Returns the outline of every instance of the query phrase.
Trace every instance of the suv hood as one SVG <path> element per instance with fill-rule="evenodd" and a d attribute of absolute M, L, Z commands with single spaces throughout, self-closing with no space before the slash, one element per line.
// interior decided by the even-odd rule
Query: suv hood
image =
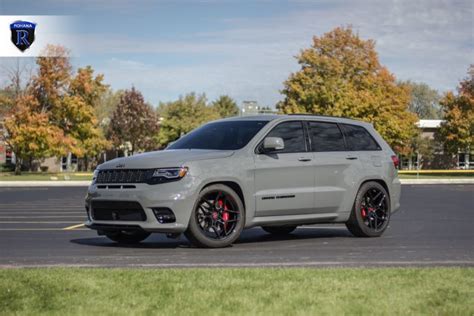
<path fill-rule="evenodd" d="M 235 151 L 211 150 L 189 149 L 179 149 L 177 150 L 166 150 L 150 152 L 126 157 L 113 159 L 102 164 L 98 167 L 99 170 L 110 169 L 144 169 L 170 167 L 179 167 L 187 162 L 200 160 L 224 158 L 232 156 Z"/>

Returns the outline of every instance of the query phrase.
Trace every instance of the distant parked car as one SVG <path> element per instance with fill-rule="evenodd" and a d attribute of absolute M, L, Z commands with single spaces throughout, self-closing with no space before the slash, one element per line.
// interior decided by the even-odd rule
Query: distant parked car
<path fill-rule="evenodd" d="M 354 236 L 376 237 L 381 235 L 388 226 L 391 213 L 399 208 L 400 184 L 397 173 L 398 158 L 370 124 L 348 119 L 321 116 L 265 115 L 224 119 L 206 124 L 179 139 L 165 150 L 112 160 L 101 165 L 96 170 L 86 198 L 88 220 L 86 226 L 116 242 L 133 243 L 142 241 L 152 233 L 166 233 L 173 237 L 183 232 L 191 242 L 200 247 L 224 247 L 233 243 L 245 228 L 260 226 L 269 234 L 290 234 L 297 226 L 321 223 L 345 223 Z"/>

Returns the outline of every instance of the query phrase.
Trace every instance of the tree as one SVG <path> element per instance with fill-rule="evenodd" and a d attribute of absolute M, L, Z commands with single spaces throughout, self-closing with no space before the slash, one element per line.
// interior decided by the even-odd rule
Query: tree
<path fill-rule="evenodd" d="M 59 128 L 63 131 L 64 137 L 69 140 L 65 143 L 70 145 L 68 152 L 72 153 L 81 158 L 85 158 L 87 167 L 88 158 L 95 156 L 108 147 L 109 143 L 104 138 L 95 115 L 95 107 L 108 87 L 103 82 L 103 75 L 94 76 L 92 67 L 79 68 L 76 75 L 72 77 L 72 69 L 68 50 L 61 46 L 48 45 L 42 57 L 38 57 L 36 61 L 38 66 L 37 74 L 32 78 L 31 92 L 38 102 L 39 106 L 37 110 L 40 113 L 47 113 L 49 124 Z"/>
<path fill-rule="evenodd" d="M 39 106 L 38 102 L 32 95 L 18 97 L 13 113 L 5 119 L 5 127 L 8 136 L 5 141 L 15 154 L 16 158 L 15 174 L 20 174 L 22 165 L 27 159 L 30 163 L 35 159 L 40 159 L 54 155 L 64 155 L 70 145 L 68 139 L 64 137 L 62 130 L 55 126 L 49 124 L 48 114 L 35 111 Z"/>
<path fill-rule="evenodd" d="M 111 117 L 117 106 L 124 91 L 122 90 L 113 91 L 112 89 L 108 88 L 105 92 L 101 97 L 96 107 L 95 108 L 96 116 L 101 126 L 108 126 Z"/>
<path fill-rule="evenodd" d="M 142 94 L 133 87 L 129 90 L 125 90 L 114 112 L 113 112 L 108 131 L 110 137 L 116 147 L 127 147 L 128 142 L 131 147 L 131 152 L 156 149 L 157 145 L 156 139 L 159 129 L 158 118 L 152 107 L 144 101 Z"/>
<path fill-rule="evenodd" d="M 219 117 L 219 113 L 212 107 L 207 105 L 207 100 L 205 94 L 197 95 L 194 93 L 190 93 L 182 97 L 181 97 L 176 101 L 160 105 L 159 112 L 162 118 L 159 136 L 160 145 L 165 146 L 170 142 L 175 141 L 175 140 L 206 122 L 220 118 Z"/>
<path fill-rule="evenodd" d="M 100 74 L 94 77 L 94 71 L 90 65 L 84 68 L 79 68 L 76 75 L 71 81 L 69 87 L 69 95 L 64 98 L 63 101 L 67 109 L 71 109 L 72 116 L 67 120 L 74 125 L 69 129 L 69 133 L 77 142 L 75 148 L 75 152 L 78 157 L 84 158 L 86 171 L 88 168 L 90 157 L 96 157 L 104 150 L 110 147 L 110 143 L 105 139 L 96 116 L 95 108 L 99 105 L 100 100 L 109 87 L 103 83 L 103 75 Z"/>
<path fill-rule="evenodd" d="M 213 102 L 212 101 L 212 106 L 215 110 L 219 114 L 221 118 L 236 116 L 239 114 L 240 110 L 235 101 L 230 97 L 226 95 L 221 95 L 218 99 Z"/>
<path fill-rule="evenodd" d="M 468 77 L 461 81 L 459 86 L 457 96 L 452 92 L 446 93 L 441 101 L 441 105 L 444 113 L 444 120 L 442 123 L 437 135 L 438 139 L 443 142 L 445 152 L 453 154 L 457 154 L 459 150 L 469 152 L 474 146 L 474 65 L 471 65 L 468 71 Z"/>
<path fill-rule="evenodd" d="M 399 83 L 407 86 L 410 90 L 410 98 L 409 111 L 413 113 L 417 114 L 420 119 L 440 119 L 442 114 L 441 108 L 439 104 L 441 98 L 440 97 L 439 92 L 429 87 L 426 83 L 417 83 L 409 81 L 404 82 Z"/>
<path fill-rule="evenodd" d="M 397 84 L 394 76 L 379 62 L 374 41 L 361 39 L 351 28 L 339 27 L 320 37 L 314 37 L 312 46 L 301 51 L 297 59 L 302 68 L 291 75 L 284 85 L 282 92 L 286 98 L 276 106 L 280 111 L 286 113 L 310 113 L 355 118 L 372 123 L 377 130 L 391 146 L 400 152 L 406 152 L 410 150 L 410 141 L 416 132 L 415 125 L 417 116 L 407 111 L 410 98 L 409 89 L 405 86 Z"/>
<path fill-rule="evenodd" d="M 62 46 L 48 45 L 43 52 L 42 57 L 37 57 L 36 62 L 38 67 L 37 74 L 32 77 L 32 88 L 33 94 L 37 99 L 40 105 L 40 112 L 49 112 L 52 123 L 60 127 L 63 124 L 61 115 L 62 105 L 61 98 L 67 94 L 71 75 L 72 68 L 70 62 L 69 51 Z"/>

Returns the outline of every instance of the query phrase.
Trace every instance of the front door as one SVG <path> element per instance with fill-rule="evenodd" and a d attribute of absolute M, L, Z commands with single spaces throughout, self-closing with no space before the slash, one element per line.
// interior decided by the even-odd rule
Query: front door
<path fill-rule="evenodd" d="M 309 150 L 302 121 L 287 121 L 279 124 L 270 131 L 265 137 L 279 137 L 283 139 L 284 143 L 284 149 L 272 152 L 260 153 L 256 154 L 255 161 L 256 213 L 259 216 L 293 215 L 313 213 L 314 207 L 314 188 L 315 178 L 313 164 L 313 155 Z"/>

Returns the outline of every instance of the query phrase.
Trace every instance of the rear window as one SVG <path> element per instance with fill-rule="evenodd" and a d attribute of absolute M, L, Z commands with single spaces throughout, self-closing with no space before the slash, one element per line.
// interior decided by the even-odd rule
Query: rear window
<path fill-rule="evenodd" d="M 381 148 L 375 140 L 365 128 L 361 126 L 352 125 L 348 124 L 340 124 L 343 131 L 345 137 L 348 150 L 355 151 L 372 151 L 381 150 Z"/>
<path fill-rule="evenodd" d="M 344 138 L 339 128 L 336 123 L 322 122 L 309 122 L 310 131 L 312 146 L 313 151 L 320 152 L 341 151 L 345 150 Z"/>

